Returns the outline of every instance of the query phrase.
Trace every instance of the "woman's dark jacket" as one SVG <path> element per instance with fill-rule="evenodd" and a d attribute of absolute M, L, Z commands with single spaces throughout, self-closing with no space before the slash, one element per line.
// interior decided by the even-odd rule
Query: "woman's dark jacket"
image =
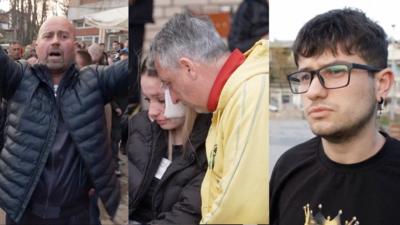
<path fill-rule="evenodd" d="M 41 175 L 48 157 L 52 143 L 54 142 L 60 114 L 83 161 L 98 194 L 110 215 L 114 217 L 120 198 L 120 187 L 119 182 L 114 173 L 114 166 L 107 138 L 104 110 L 104 105 L 115 96 L 125 95 L 127 91 L 128 69 L 127 60 L 108 67 L 97 66 L 87 67 L 78 72 L 73 65 L 65 72 L 55 96 L 49 70 L 43 65 L 31 65 L 12 61 L 0 47 L 0 88 L 1 94 L 7 101 L 7 116 L 4 133 L 4 145 L 0 154 L 0 206 L 12 220 L 18 222 L 24 213 Z"/>
<path fill-rule="evenodd" d="M 184 149 L 184 154 L 172 162 L 159 182 L 156 186 L 152 200 L 153 214 L 153 220 L 149 223 L 156 224 L 198 224 L 201 218 L 201 206 L 200 189 L 207 165 L 205 150 L 205 141 L 210 123 L 210 115 L 206 114 L 202 115 L 200 114 L 197 118 L 190 139 L 190 145 Z M 162 159 L 167 151 L 167 139 L 168 135 L 167 131 L 163 130 L 155 123 L 151 123 L 148 118 L 146 111 L 142 111 L 131 119 L 129 125 L 129 137 L 127 146 L 129 161 L 129 206 L 130 218 L 132 218 L 140 203 L 145 195 Z"/>

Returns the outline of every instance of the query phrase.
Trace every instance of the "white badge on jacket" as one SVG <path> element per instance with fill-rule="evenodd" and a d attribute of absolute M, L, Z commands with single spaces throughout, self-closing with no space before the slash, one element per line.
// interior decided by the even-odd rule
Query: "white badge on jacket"
<path fill-rule="evenodd" d="M 165 158 L 162 158 L 162 159 L 159 166 L 157 171 L 155 175 L 156 178 L 160 180 L 163 176 L 167 169 L 171 163 L 171 161 Z"/>
<path fill-rule="evenodd" d="M 180 102 L 179 102 L 175 104 L 172 101 L 172 100 L 169 89 L 167 87 L 165 90 L 165 109 L 164 116 L 167 118 L 175 118 L 184 117 L 186 111 L 186 107 Z"/>

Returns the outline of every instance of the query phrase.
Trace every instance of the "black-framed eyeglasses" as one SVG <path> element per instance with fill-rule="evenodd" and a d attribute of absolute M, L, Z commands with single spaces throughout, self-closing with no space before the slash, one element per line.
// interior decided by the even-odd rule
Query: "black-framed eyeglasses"
<path fill-rule="evenodd" d="M 335 89 L 342 88 L 348 86 L 350 79 L 352 69 L 359 69 L 366 70 L 371 73 L 375 73 L 380 71 L 383 69 L 379 69 L 372 66 L 360 64 L 352 63 L 336 63 L 327 65 L 317 70 L 309 71 L 305 70 L 292 73 L 287 76 L 292 93 L 296 94 L 300 94 L 305 93 L 309 90 L 311 83 L 315 76 L 317 76 L 322 86 L 326 89 Z"/>

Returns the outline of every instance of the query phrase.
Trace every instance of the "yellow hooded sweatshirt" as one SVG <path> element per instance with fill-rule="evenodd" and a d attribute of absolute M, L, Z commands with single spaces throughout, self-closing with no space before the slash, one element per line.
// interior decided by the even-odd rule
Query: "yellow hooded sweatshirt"
<path fill-rule="evenodd" d="M 213 113 L 212 122 L 206 142 L 207 157 L 209 165 L 201 188 L 202 208 L 202 217 L 201 224 L 220 224 L 225 223 L 242 224 L 246 223 L 259 224 L 269 224 L 268 192 L 268 142 L 269 136 L 268 132 L 269 106 L 269 62 L 268 41 L 260 40 L 248 51 L 244 54 L 246 59 L 232 74 L 223 87 L 216 109 Z"/>

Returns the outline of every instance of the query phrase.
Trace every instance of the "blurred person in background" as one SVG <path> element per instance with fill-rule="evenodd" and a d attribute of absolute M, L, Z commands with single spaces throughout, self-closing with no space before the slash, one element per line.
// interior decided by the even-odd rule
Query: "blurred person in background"
<path fill-rule="evenodd" d="M 38 63 L 38 59 L 35 48 L 32 47 L 32 45 L 27 45 L 25 50 L 24 57 L 24 58 L 28 64 L 33 65 Z"/>
<path fill-rule="evenodd" d="M 129 55 L 129 51 L 128 48 L 124 48 L 120 50 L 119 55 L 119 56 L 121 60 L 128 59 Z"/>
<path fill-rule="evenodd" d="M 107 57 L 107 61 L 108 65 L 110 65 L 114 64 L 116 56 L 116 54 L 115 54 L 110 51 L 109 51 L 106 53 Z"/>
<path fill-rule="evenodd" d="M 11 59 L 16 60 L 20 60 L 22 58 L 23 54 L 23 48 L 21 44 L 17 41 L 12 41 L 14 42 L 11 42 L 8 48 L 8 55 Z"/>
<path fill-rule="evenodd" d="M 35 47 L 34 47 L 31 45 L 27 45 L 25 48 L 23 58 L 26 59 L 27 59 L 33 56 L 36 56 L 36 52 Z"/>
<path fill-rule="evenodd" d="M 123 44 L 116 40 L 115 39 L 112 43 L 111 51 L 115 52 L 119 52 L 119 50 L 123 48 Z"/>
<path fill-rule="evenodd" d="M 269 28 L 269 5 L 268 1 L 264 0 L 243 0 L 234 16 L 230 31 L 228 38 L 228 45 L 230 50 L 232 51 L 237 47 L 241 52 L 245 52 L 251 48 L 257 41 L 263 38 L 266 39 L 268 38 Z"/>
<path fill-rule="evenodd" d="M 108 63 L 105 57 L 104 52 L 104 48 L 98 44 L 96 43 L 92 43 L 88 48 L 88 50 L 87 50 L 90 55 L 92 59 L 93 64 L 104 65 L 108 65 Z"/>
<path fill-rule="evenodd" d="M 86 66 L 93 64 L 91 56 L 86 50 L 78 50 L 74 53 L 76 54 L 75 57 L 76 64 L 78 69 L 81 69 Z"/>

